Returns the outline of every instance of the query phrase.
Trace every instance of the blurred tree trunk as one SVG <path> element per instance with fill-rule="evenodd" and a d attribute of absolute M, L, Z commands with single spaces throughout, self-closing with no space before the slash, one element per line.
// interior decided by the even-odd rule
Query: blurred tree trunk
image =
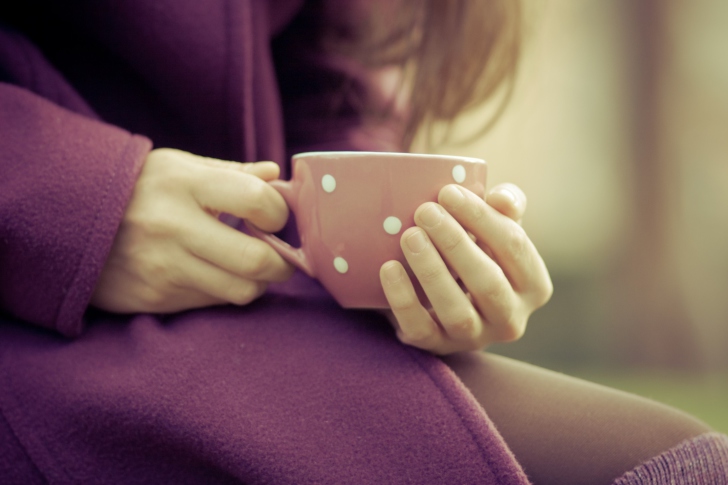
<path fill-rule="evenodd" d="M 685 76 L 702 77 L 685 62 L 692 56 L 713 57 L 717 62 L 722 57 L 720 53 L 683 49 L 688 59 L 675 53 L 696 33 L 695 27 L 685 29 L 686 10 L 706 10 L 713 1 L 669 2 L 659 0 L 623 1 L 633 48 L 631 53 L 633 146 L 634 166 L 632 195 L 634 202 L 629 243 L 626 247 L 624 266 L 617 273 L 617 303 L 615 337 L 617 353 L 630 364 L 698 370 L 708 368 L 725 367 L 728 362 L 728 312 L 724 311 L 728 288 L 728 264 L 720 264 L 728 247 L 718 248 L 715 243 L 724 237 L 728 223 L 721 226 L 707 222 L 712 216 L 717 224 L 728 208 L 717 203 L 701 205 L 692 199 L 696 196 L 686 179 L 706 161 L 692 158 L 711 153 L 725 163 L 727 153 L 725 139 L 728 134 L 727 108 L 712 107 L 718 118 L 723 118 L 724 135 L 707 144 L 697 143 L 702 149 L 692 153 L 686 146 L 686 139 L 697 124 L 699 131 L 713 127 L 720 119 L 702 117 L 695 111 L 696 97 L 700 98 L 706 82 L 694 84 L 680 82 Z M 706 167 L 719 170 L 713 175 L 721 177 L 720 165 Z M 686 117 L 685 107 L 690 107 L 693 117 Z M 721 186 L 728 189 L 728 177 Z"/>

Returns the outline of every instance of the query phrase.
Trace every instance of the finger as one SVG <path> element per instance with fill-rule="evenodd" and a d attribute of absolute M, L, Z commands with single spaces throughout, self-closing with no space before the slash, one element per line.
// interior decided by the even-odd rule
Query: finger
<path fill-rule="evenodd" d="M 205 157 L 181 150 L 170 148 L 160 148 L 153 151 L 157 156 L 161 155 L 167 157 L 198 165 L 224 170 L 251 174 L 268 181 L 278 178 L 280 174 L 280 167 L 274 162 L 270 161 L 248 162 L 244 163 Z"/>
<path fill-rule="evenodd" d="M 103 294 L 95 292 L 92 301 L 93 305 L 108 311 L 119 313 L 168 313 L 226 303 L 227 301 L 210 295 L 193 288 L 181 287 L 164 277 L 160 280 L 150 281 L 145 278 L 139 278 L 132 274 L 124 278 L 104 282 L 107 286 Z M 173 279 L 182 280 L 179 277 L 180 271 L 173 271 L 176 275 Z M 172 272 L 166 271 L 168 277 Z"/>
<path fill-rule="evenodd" d="M 269 161 L 250 162 L 246 163 L 227 161 L 211 158 L 195 156 L 200 163 L 212 168 L 234 171 L 254 175 L 266 181 L 277 179 L 280 174 L 280 167 L 275 162 Z"/>
<path fill-rule="evenodd" d="M 228 272 L 197 258 L 188 258 L 183 269 L 183 275 L 179 284 L 180 287 L 199 291 L 215 300 L 240 305 L 248 304 L 263 294 L 268 286 L 264 283 L 243 278 Z"/>
<path fill-rule="evenodd" d="M 196 218 L 192 224 L 195 230 L 188 231 L 188 235 L 183 241 L 184 246 L 193 254 L 222 269 L 244 278 L 265 282 L 279 282 L 286 281 L 294 273 L 294 268 L 266 243 L 259 239 L 251 237 L 220 222 L 216 219 L 203 214 Z"/>
<path fill-rule="evenodd" d="M 536 301 L 550 296 L 550 278 L 543 260 L 521 226 L 508 217 L 500 213 L 475 194 L 459 186 L 449 185 L 440 192 L 439 200 L 442 205 L 463 227 L 474 235 L 480 247 L 487 246 L 491 251 L 495 260 L 503 270 L 515 291 L 522 294 L 527 294 Z"/>
<path fill-rule="evenodd" d="M 177 288 L 173 294 L 167 294 L 164 298 L 151 303 L 147 303 L 145 308 L 132 310 L 131 312 L 171 313 L 199 308 L 203 308 L 216 305 L 227 304 L 226 300 L 214 297 L 195 289 L 181 288 Z"/>
<path fill-rule="evenodd" d="M 380 267 L 380 280 L 392 313 L 394 317 L 398 337 L 403 343 L 433 352 L 442 346 L 444 338 L 442 330 L 423 306 L 419 300 L 411 281 L 405 270 L 398 261 L 389 261 Z"/>
<path fill-rule="evenodd" d="M 224 212 L 243 219 L 248 219 L 256 226 L 267 232 L 274 232 L 279 230 L 284 226 L 288 216 L 288 208 L 282 196 L 265 181 L 251 174 L 209 167 L 205 167 L 200 173 L 198 180 L 191 187 L 193 197 L 205 209 L 214 212 Z"/>
<path fill-rule="evenodd" d="M 459 341 L 477 341 L 482 337 L 483 329 L 483 321 L 470 300 L 449 271 L 442 258 L 431 242 L 424 230 L 419 227 L 413 227 L 406 230 L 401 237 L 401 246 L 407 261 L 422 287 L 432 306 L 443 329 L 449 338 Z"/>
<path fill-rule="evenodd" d="M 508 183 L 504 183 L 496 186 L 491 189 L 486 196 L 485 200 L 487 204 L 496 209 L 497 211 L 515 221 L 520 223 L 527 207 L 527 200 L 525 194 L 518 186 Z"/>
<path fill-rule="evenodd" d="M 489 331 L 496 334 L 490 338 L 514 340 L 523 325 L 515 320 L 518 315 L 519 299 L 500 266 L 477 245 L 458 222 L 436 203 L 426 203 L 419 207 L 415 214 L 415 222 L 426 231 L 437 251 L 458 276 L 460 280 L 469 293 L 475 305 L 488 323 Z M 509 332 L 512 326 L 514 335 L 512 339 L 501 334 Z"/>
<path fill-rule="evenodd" d="M 248 163 L 237 164 L 242 166 L 242 170 L 258 177 L 267 182 L 278 179 L 280 175 L 280 167 L 275 162 L 269 161 L 260 161 L 262 162 Z"/>

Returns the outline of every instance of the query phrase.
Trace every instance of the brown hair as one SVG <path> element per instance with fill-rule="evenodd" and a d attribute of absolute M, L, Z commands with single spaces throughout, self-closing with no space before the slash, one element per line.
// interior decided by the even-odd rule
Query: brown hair
<path fill-rule="evenodd" d="M 460 114 L 497 97 L 499 102 L 491 117 L 477 134 L 481 134 L 491 128 L 502 112 L 512 92 L 521 45 L 521 9 L 519 0 L 397 0 L 365 1 L 363 5 L 349 14 L 357 17 L 349 21 L 343 30 L 329 32 L 324 37 L 324 48 L 356 59 L 369 67 L 399 64 L 405 72 L 403 86 L 407 89 L 408 117 L 404 133 L 404 146 L 409 147 L 419 131 L 424 128 L 431 139 L 433 123 L 439 121 L 451 122 Z"/>

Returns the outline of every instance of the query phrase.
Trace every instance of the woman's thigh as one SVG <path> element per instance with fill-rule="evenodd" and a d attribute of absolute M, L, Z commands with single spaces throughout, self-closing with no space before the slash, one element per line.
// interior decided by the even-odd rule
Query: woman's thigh
<path fill-rule="evenodd" d="M 472 352 L 447 356 L 442 359 L 461 379 L 484 408 L 532 480 L 536 484 L 608 484 L 628 470 L 685 440 L 711 430 L 707 425 L 685 413 L 657 402 L 493 354 Z"/>

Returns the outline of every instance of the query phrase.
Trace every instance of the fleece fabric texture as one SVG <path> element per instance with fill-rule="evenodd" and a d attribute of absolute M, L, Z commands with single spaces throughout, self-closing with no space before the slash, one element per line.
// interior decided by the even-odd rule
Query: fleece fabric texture
<path fill-rule="evenodd" d="M 94 0 L 75 2 L 24 0 L 0 4 L 0 480 L 3 484 L 254 483 L 433 483 L 525 484 L 528 480 L 483 410 L 440 359 L 399 344 L 385 321 L 377 313 L 341 310 L 315 282 L 299 274 L 248 307 L 220 307 L 171 315 L 111 315 L 87 306 L 146 154 L 153 145 L 179 148 L 201 155 L 241 161 L 275 160 L 287 174 L 287 153 L 313 148 L 362 149 L 392 148 L 393 128 L 363 124 L 356 101 L 368 85 L 356 69 L 307 50 L 316 22 L 337 22 L 337 7 L 329 17 L 316 17 L 300 1 L 226 0 Z M 342 82 L 351 87 L 342 98 Z"/>
<path fill-rule="evenodd" d="M 613 485 L 728 485 L 728 436 L 717 433 L 708 433 L 682 443 L 667 451 L 649 460 L 635 469 L 630 471 L 615 481 Z"/>

